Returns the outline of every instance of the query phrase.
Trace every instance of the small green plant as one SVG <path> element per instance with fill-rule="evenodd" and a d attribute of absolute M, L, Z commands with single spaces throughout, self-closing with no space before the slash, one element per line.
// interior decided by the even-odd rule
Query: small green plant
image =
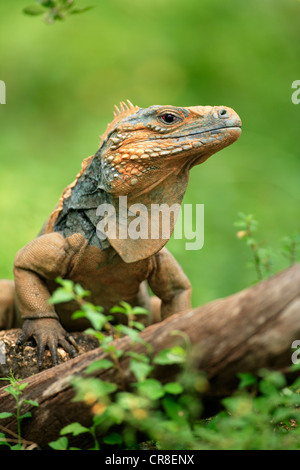
<path fill-rule="evenodd" d="M 44 21 L 50 25 L 56 21 L 64 20 L 69 15 L 84 13 L 94 7 L 90 6 L 81 8 L 75 8 L 75 0 L 36 0 L 35 4 L 27 7 L 23 9 L 23 13 L 24 13 L 30 16 L 35 16 L 44 15 Z"/>
<path fill-rule="evenodd" d="M 16 413 L 8 412 L 0 412 L 0 419 L 5 419 L 13 416 L 16 420 L 17 426 L 17 434 L 14 433 L 8 430 L 4 427 L 0 425 L 0 429 L 10 435 L 10 437 L 6 437 L 5 433 L 0 432 L 0 446 L 3 445 L 9 446 L 10 450 L 21 450 L 37 447 L 34 443 L 23 440 L 21 434 L 21 424 L 23 419 L 28 418 L 32 416 L 30 412 L 26 412 L 22 415 L 21 409 L 24 404 L 29 404 L 33 406 L 38 406 L 38 403 L 36 401 L 23 399 L 21 398 L 23 390 L 27 387 L 27 383 L 22 383 L 11 374 L 8 378 L 0 378 L 0 380 L 10 381 L 10 385 L 4 389 L 13 396 L 15 400 L 16 404 Z"/>
<path fill-rule="evenodd" d="M 300 378 L 288 386 L 284 375 L 278 372 L 260 371 L 255 375 L 247 373 L 239 374 L 240 384 L 235 393 L 222 401 L 223 410 L 209 419 L 202 419 L 203 406 L 201 396 L 210 386 L 205 374 L 194 368 L 190 353 L 191 345 L 188 338 L 180 330 L 172 333 L 181 338 L 183 344 L 167 348 L 155 354 L 151 348 L 139 335 L 145 326 L 136 320 L 135 315 L 145 314 L 144 309 L 135 309 L 125 302 L 113 308 L 110 313 L 122 313 L 127 319 L 127 325 L 112 325 L 110 316 L 103 319 L 103 311 L 97 307 L 93 308 L 82 298 L 89 294 L 79 287 L 65 280 L 59 279 L 61 287 L 55 295 L 54 300 L 78 299 L 81 307 L 76 316 L 92 312 L 93 325 L 101 326 L 101 331 L 87 330 L 97 336 L 106 355 L 88 366 L 85 372 L 85 376 L 73 378 L 72 383 L 75 393 L 74 401 L 82 401 L 91 408 L 92 425 L 88 427 L 77 422 L 69 424 L 61 430 L 59 439 L 50 443 L 50 447 L 57 450 L 78 449 L 71 444 L 73 438 L 81 435 L 90 436 L 90 449 L 97 450 L 109 447 L 116 449 L 140 449 L 142 444 L 149 444 L 156 449 L 192 450 L 211 449 L 300 449 L 300 429 L 297 425 L 300 421 Z M 179 371 L 175 382 L 163 383 L 157 379 L 155 374 L 157 368 L 176 366 Z M 127 350 L 123 351 L 115 347 L 113 340 L 125 335 L 129 336 L 133 343 L 140 342 L 139 352 Z M 96 372 L 115 369 L 119 378 L 113 383 L 90 375 Z M 99 323 L 94 317 L 95 312 L 101 316 Z M 126 367 L 122 366 L 126 360 Z"/>
<path fill-rule="evenodd" d="M 125 382 L 124 373 L 120 365 L 119 359 L 123 355 L 122 351 L 116 349 L 112 342 L 113 340 L 125 335 L 129 336 L 133 342 L 144 343 L 150 353 L 149 345 L 140 338 L 139 333 L 145 327 L 143 323 L 137 321 L 136 316 L 141 315 L 145 317 L 149 313 L 146 309 L 137 306 L 133 307 L 128 303 L 121 301 L 119 306 L 112 307 L 111 314 L 119 313 L 123 314 L 125 320 L 127 320 L 127 324 L 112 325 L 111 321 L 114 315 L 104 315 L 102 306 L 96 306 L 84 299 L 90 293 L 82 288 L 79 284 L 75 284 L 71 281 L 60 278 L 56 278 L 57 283 L 61 285 L 54 293 L 49 302 L 53 304 L 74 300 L 80 306 L 80 310 L 73 313 L 72 318 L 76 319 L 84 317 L 90 321 L 92 328 L 87 328 L 86 333 L 97 337 L 103 350 L 111 359 L 110 364 L 114 366 L 119 372 L 123 388 L 125 388 Z M 98 365 L 103 368 L 103 361 L 97 361 L 88 368 L 89 373 L 96 370 Z"/>
<path fill-rule="evenodd" d="M 169 427 L 172 428 L 173 418 L 178 414 L 180 422 L 184 421 L 191 401 L 181 397 L 182 403 L 175 398 L 184 393 L 184 386 L 177 382 L 163 384 L 152 376 L 156 366 L 165 367 L 175 364 L 180 367 L 186 365 L 187 352 L 189 347 L 189 341 L 182 332 L 174 330 L 173 334 L 183 339 L 184 347 L 178 345 L 165 349 L 154 355 L 151 346 L 140 337 L 140 333 L 146 326 L 135 318 L 139 316 L 145 317 L 149 313 L 144 308 L 132 306 L 124 301 L 110 310 L 111 315 L 104 315 L 102 308 L 91 304 L 84 299 L 90 293 L 71 281 L 58 278 L 57 282 L 61 285 L 54 293 L 50 302 L 55 303 L 75 300 L 81 308 L 73 314 L 73 318 L 85 317 L 90 320 L 93 328 L 86 329 L 86 333 L 93 334 L 99 339 L 100 345 L 107 357 L 101 358 L 88 366 L 85 372 L 87 376 L 74 378 L 72 384 L 76 393 L 75 400 L 83 401 L 90 406 L 94 415 L 93 424 L 90 428 L 85 427 L 78 423 L 74 423 L 61 430 L 62 437 L 48 445 L 53 448 L 68 448 L 69 442 L 65 434 L 76 435 L 89 433 L 95 441 L 90 449 L 98 449 L 105 445 L 111 445 L 133 447 L 137 445 L 136 435 L 139 433 L 148 438 L 150 434 L 154 438 L 153 430 L 156 429 L 163 440 Z M 116 348 L 113 341 L 123 336 L 128 336 L 133 344 L 139 342 L 146 352 L 124 351 Z M 112 383 L 93 377 L 87 377 L 96 371 L 106 370 L 114 367 L 118 373 L 118 384 Z M 124 324 L 112 325 L 113 314 L 122 314 L 124 318 Z M 128 360 L 127 375 L 121 365 L 120 360 L 124 355 Z M 177 435 L 179 423 L 173 425 L 173 431 L 168 431 L 168 436 Z M 124 432 L 116 432 L 115 427 L 124 427 Z M 99 441 L 95 439 L 96 434 L 105 436 Z M 195 382 L 199 388 L 199 377 L 195 376 Z M 189 405 L 185 405 L 185 400 Z"/>
<path fill-rule="evenodd" d="M 274 255 L 271 248 L 266 245 L 265 241 L 259 242 L 255 236 L 255 232 L 257 231 L 258 221 L 255 220 L 252 214 L 246 215 L 242 212 L 238 214 L 239 218 L 234 225 L 240 229 L 237 233 L 237 237 L 245 241 L 246 245 L 250 247 L 253 256 L 253 260 L 250 264 L 250 266 L 254 266 L 256 271 L 257 279 L 259 281 L 272 274 L 272 258 Z M 300 235 L 296 233 L 291 236 L 284 237 L 282 241 L 283 244 L 282 249 L 282 253 L 288 260 L 290 265 L 294 264 L 299 253 L 300 245 Z"/>
<path fill-rule="evenodd" d="M 300 235 L 297 233 L 292 234 L 294 235 L 284 237 L 282 240 L 283 244 L 282 249 L 282 253 L 288 260 L 290 265 L 294 264 L 296 260 L 300 250 Z"/>
<path fill-rule="evenodd" d="M 250 215 L 246 215 L 240 211 L 238 220 L 234 225 L 240 229 L 237 233 L 238 238 L 243 239 L 250 248 L 252 252 L 253 256 L 253 262 L 250 264 L 254 265 L 256 271 L 257 279 L 260 280 L 269 275 L 270 275 L 272 265 L 271 261 L 271 257 L 272 253 L 270 248 L 266 247 L 264 242 L 258 242 L 255 237 L 255 233 L 257 229 L 258 223 L 250 213 Z"/>

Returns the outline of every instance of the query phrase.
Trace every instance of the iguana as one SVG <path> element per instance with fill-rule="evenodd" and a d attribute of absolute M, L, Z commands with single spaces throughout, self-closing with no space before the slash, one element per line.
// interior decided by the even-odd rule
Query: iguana
<path fill-rule="evenodd" d="M 39 367 L 43 365 L 43 354 L 46 347 L 50 349 L 53 365 L 57 364 L 57 347 L 61 346 L 73 357 L 76 353 L 74 340 L 66 331 L 84 329 L 88 323 L 71 320 L 71 315 L 77 307 L 71 301 L 54 306 L 47 301 L 58 286 L 55 280 L 59 277 L 72 280 L 91 292 L 89 300 L 95 304 L 103 306 L 106 312 L 122 300 L 134 306 L 139 305 L 149 309 L 160 302 L 161 318 L 165 318 L 177 312 L 190 309 L 191 286 L 184 272 L 164 246 L 168 240 L 161 235 L 157 237 L 132 238 L 124 236 L 129 223 L 119 209 L 119 196 L 127 196 L 127 205 L 142 204 L 146 209 L 141 216 L 150 223 L 151 204 L 181 204 L 188 184 L 189 170 L 194 166 L 202 163 L 213 154 L 237 140 L 241 132 L 241 120 L 233 110 L 227 107 L 195 106 L 191 107 L 155 106 L 140 109 L 129 101 L 116 108 L 113 121 L 109 124 L 101 139 L 100 146 L 96 153 L 83 161 L 81 170 L 77 175 L 75 181 L 64 190 L 58 204 L 43 227 L 38 237 L 29 243 L 17 253 L 14 264 L 14 281 L 2 281 L 2 291 L 0 286 L 0 326 L 13 326 L 12 316 L 18 313 L 23 322 L 23 331 L 16 344 L 22 345 L 33 336 L 37 345 Z M 104 204 L 114 208 L 118 217 L 115 234 L 107 212 L 105 233 L 97 229 L 100 218 L 97 214 L 97 208 Z M 155 296 L 149 299 L 147 282 Z M 174 219 L 171 223 L 170 235 L 174 227 Z"/>

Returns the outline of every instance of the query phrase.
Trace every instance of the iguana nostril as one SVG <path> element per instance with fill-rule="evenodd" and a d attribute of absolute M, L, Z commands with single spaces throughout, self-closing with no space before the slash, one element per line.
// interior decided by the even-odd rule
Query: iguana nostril
<path fill-rule="evenodd" d="M 226 118 L 230 116 L 230 114 L 226 108 L 221 108 L 220 110 L 219 108 L 218 114 L 220 118 Z"/>

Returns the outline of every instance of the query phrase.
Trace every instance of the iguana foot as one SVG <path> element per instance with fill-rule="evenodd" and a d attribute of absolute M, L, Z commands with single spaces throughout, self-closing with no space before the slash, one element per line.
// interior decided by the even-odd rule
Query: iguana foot
<path fill-rule="evenodd" d="M 58 365 L 58 358 L 57 349 L 60 345 L 69 354 L 71 358 L 75 357 L 78 350 L 76 343 L 72 336 L 65 331 L 57 319 L 49 318 L 39 318 L 41 319 L 27 320 L 26 319 L 23 325 L 23 331 L 16 342 L 17 346 L 22 345 L 32 337 L 33 337 L 37 345 L 38 365 L 41 369 L 43 365 L 43 358 L 46 347 L 50 350 L 53 366 Z"/>

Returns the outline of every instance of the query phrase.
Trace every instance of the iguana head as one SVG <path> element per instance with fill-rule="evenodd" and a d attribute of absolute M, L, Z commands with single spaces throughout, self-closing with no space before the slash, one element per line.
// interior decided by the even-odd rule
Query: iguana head
<path fill-rule="evenodd" d="M 114 119 L 102 137 L 99 149 L 94 155 L 85 159 L 75 181 L 65 189 L 58 205 L 51 215 L 46 227 L 46 231 L 56 230 L 69 237 L 72 233 L 80 233 L 96 246 L 104 233 L 98 227 L 97 210 L 99 206 L 109 204 L 114 210 L 103 218 L 105 235 L 109 243 L 125 262 L 131 263 L 150 256 L 158 251 L 166 244 L 172 233 L 176 217 L 171 217 L 168 235 L 163 235 L 161 217 L 152 217 L 153 204 L 158 205 L 163 204 L 168 207 L 180 206 L 187 187 L 190 168 L 203 162 L 213 154 L 237 140 L 241 132 L 241 120 L 233 110 L 227 107 L 196 106 L 192 107 L 156 106 L 141 108 L 133 106 L 128 100 L 128 104 L 123 103 L 116 110 Z M 122 236 L 136 216 L 136 209 L 139 214 L 140 224 L 147 228 L 147 237 L 136 238 Z M 128 210 L 120 209 L 119 196 L 127 196 Z M 153 224 L 159 233 L 158 237 L 152 237 Z M 117 216 L 117 226 L 115 231 L 115 212 Z"/>
<path fill-rule="evenodd" d="M 166 106 L 152 106 L 148 108 L 138 108 L 129 103 L 120 103 L 121 110 L 116 107 L 115 117 L 102 137 L 100 147 L 93 160 L 93 168 L 100 167 L 98 188 L 109 194 L 115 202 L 119 196 L 127 195 L 129 210 L 122 211 L 116 206 L 118 217 L 116 232 L 114 223 L 115 217 L 108 215 L 104 220 L 107 225 L 106 236 L 113 247 L 125 262 L 133 262 L 150 256 L 160 250 L 168 240 L 174 228 L 176 216 L 170 219 L 170 229 L 167 235 L 163 236 L 162 220 L 158 217 L 152 218 L 152 204 L 166 205 L 170 208 L 181 204 L 187 187 L 190 168 L 203 162 L 213 154 L 237 140 L 241 133 L 241 119 L 232 109 L 222 106 L 215 107 L 207 106 L 184 107 Z M 144 210 L 138 209 L 140 226 L 147 227 L 147 237 L 137 238 L 124 237 L 121 233 L 126 233 L 136 213 L 131 209 L 138 206 Z M 152 237 L 153 224 L 155 224 L 155 231 L 161 234 L 157 237 Z"/>
<path fill-rule="evenodd" d="M 237 140 L 241 133 L 241 121 L 238 115 L 230 108 L 222 106 L 213 107 L 209 106 L 180 107 L 170 106 L 152 106 L 148 108 L 140 108 L 129 104 L 121 103 L 121 110 L 116 107 L 115 117 L 102 137 L 98 155 L 101 161 L 103 189 L 116 196 L 125 195 L 135 197 L 149 191 L 172 174 L 187 173 L 192 166 L 202 163 L 213 154 Z"/>

